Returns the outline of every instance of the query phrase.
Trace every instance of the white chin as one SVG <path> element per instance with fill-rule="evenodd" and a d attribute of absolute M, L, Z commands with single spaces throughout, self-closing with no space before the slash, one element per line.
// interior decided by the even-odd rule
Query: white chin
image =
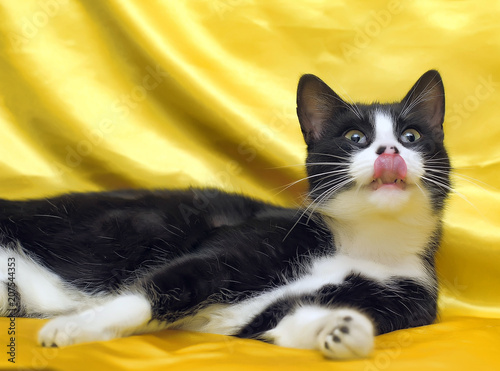
<path fill-rule="evenodd" d="M 393 187 L 382 187 L 375 191 L 371 191 L 368 197 L 368 202 L 372 205 L 378 209 L 388 211 L 395 211 L 401 208 L 409 202 L 411 191 L 407 189 L 403 190 L 399 188 Z"/>

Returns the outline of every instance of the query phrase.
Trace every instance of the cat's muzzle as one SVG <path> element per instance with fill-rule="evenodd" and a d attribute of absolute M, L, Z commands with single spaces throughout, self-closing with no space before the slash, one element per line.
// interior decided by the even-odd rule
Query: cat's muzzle
<path fill-rule="evenodd" d="M 406 189 L 406 182 L 407 168 L 405 160 L 397 153 L 382 153 L 376 158 L 374 165 L 374 173 L 373 180 L 371 184 L 373 190 L 377 190 L 383 187 L 391 187 L 402 190 Z"/>

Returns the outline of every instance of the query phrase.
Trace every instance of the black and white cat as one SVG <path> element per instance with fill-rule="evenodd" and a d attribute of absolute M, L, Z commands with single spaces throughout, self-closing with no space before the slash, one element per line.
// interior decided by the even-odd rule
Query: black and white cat
<path fill-rule="evenodd" d="M 167 328 L 191 330 L 259 339 L 288 347 L 317 349 L 330 358 L 341 359 L 366 357 L 373 348 L 374 335 L 405 328 L 430 324 L 436 317 L 437 284 L 434 266 L 434 255 L 439 244 L 444 203 L 450 189 L 450 163 L 443 144 L 444 90 L 440 74 L 432 69 L 421 77 L 401 102 L 390 104 L 352 104 L 344 101 L 315 75 L 303 75 L 298 85 L 297 112 L 308 150 L 306 166 L 310 185 L 310 205 L 303 209 L 281 208 L 241 196 L 210 189 L 193 189 L 185 191 L 141 190 L 75 194 L 46 199 L 22 201 L 0 200 L 0 312 L 1 316 L 54 317 L 39 332 L 39 343 L 44 346 L 62 346 L 84 342 L 110 339 Z"/>

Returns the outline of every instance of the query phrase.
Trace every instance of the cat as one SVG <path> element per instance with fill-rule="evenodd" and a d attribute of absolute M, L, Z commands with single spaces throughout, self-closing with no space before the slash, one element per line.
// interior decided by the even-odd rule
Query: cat
<path fill-rule="evenodd" d="M 437 314 L 437 282 L 433 258 L 439 246 L 445 202 L 450 190 L 450 161 L 443 143 L 443 125 L 445 108 L 444 89 L 440 73 L 432 69 L 422 75 L 401 101 L 389 104 L 357 104 L 346 102 L 318 77 L 306 74 L 300 78 L 297 94 L 297 113 L 307 149 L 306 168 L 310 187 L 308 205 L 301 208 L 286 208 L 214 189 L 164 190 L 127 190 L 97 193 L 74 193 L 51 198 L 20 201 L 0 200 L 0 315 L 51 318 L 38 333 L 39 345 L 57 347 L 91 341 L 105 340 L 164 329 L 181 329 L 257 339 L 283 346 L 319 350 L 330 359 L 350 359 L 368 357 L 374 347 L 374 336 L 396 330 L 433 323 Z"/>

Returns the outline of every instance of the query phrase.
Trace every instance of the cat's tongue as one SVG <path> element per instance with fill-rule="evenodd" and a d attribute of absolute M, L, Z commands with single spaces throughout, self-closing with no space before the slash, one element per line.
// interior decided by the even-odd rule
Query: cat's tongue
<path fill-rule="evenodd" d="M 376 190 L 383 186 L 391 185 L 404 190 L 405 183 L 404 183 L 407 173 L 407 167 L 403 158 L 398 154 L 392 154 L 384 153 L 379 155 L 374 164 L 374 175 L 373 188 Z"/>

